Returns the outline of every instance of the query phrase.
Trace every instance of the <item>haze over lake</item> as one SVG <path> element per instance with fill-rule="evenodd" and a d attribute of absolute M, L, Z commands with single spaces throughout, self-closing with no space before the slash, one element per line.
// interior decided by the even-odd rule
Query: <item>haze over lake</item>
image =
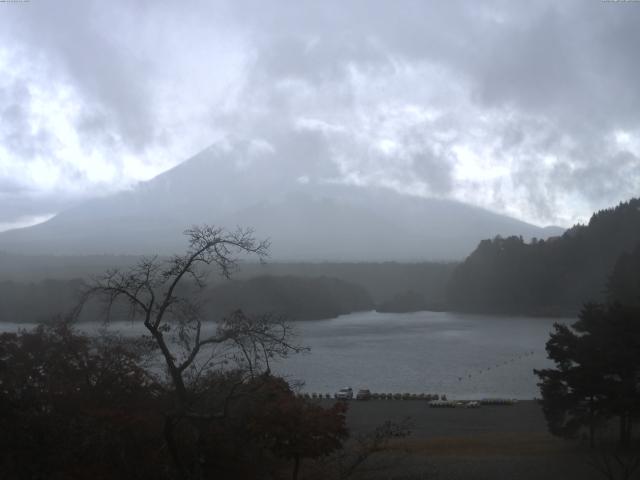
<path fill-rule="evenodd" d="M 538 318 L 521 316 L 496 316 L 424 311 L 404 314 L 369 312 L 362 312 L 319 321 L 294 322 L 298 342 L 311 348 L 309 353 L 296 355 L 278 363 L 274 369 L 291 381 L 303 380 L 305 392 L 333 393 L 341 387 L 368 388 L 375 392 L 445 393 L 449 398 L 465 398 L 502 397 L 529 399 L 540 396 L 532 369 L 550 366 L 544 347 L 554 322 L 571 323 L 571 319 Z M 115 323 L 110 328 L 128 335 L 145 333 L 141 323 Z M 100 323 L 80 325 L 81 330 L 94 331 L 101 327 Z M 1 331 L 16 330 L 17 324 L 0 324 Z"/>

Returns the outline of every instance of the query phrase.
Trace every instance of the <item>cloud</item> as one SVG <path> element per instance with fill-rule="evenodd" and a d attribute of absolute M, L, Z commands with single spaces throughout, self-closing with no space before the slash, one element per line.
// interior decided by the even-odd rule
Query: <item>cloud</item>
<path fill-rule="evenodd" d="M 455 198 L 540 223 L 570 224 L 587 218 L 590 212 L 635 195 L 640 185 L 640 92 L 637 88 L 640 6 L 629 2 L 541 1 L 524 5 L 500 0 L 483 2 L 387 1 L 262 2 L 255 0 L 179 3 L 71 0 L 64 2 L 0 6 L 0 64 L 6 73 L 0 82 L 0 190 L 15 180 L 42 195 L 82 198 L 123 188 L 164 170 L 223 138 L 258 140 L 274 149 L 273 155 L 259 156 L 272 164 L 264 173 L 274 181 L 334 181 L 380 185 L 413 194 Z M 10 191 L 26 215 L 42 208 L 34 196 Z"/>

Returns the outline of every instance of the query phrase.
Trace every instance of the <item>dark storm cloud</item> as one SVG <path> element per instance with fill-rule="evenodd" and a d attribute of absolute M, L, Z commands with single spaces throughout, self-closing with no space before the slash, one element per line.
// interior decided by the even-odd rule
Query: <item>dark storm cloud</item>
<path fill-rule="evenodd" d="M 216 138 L 232 137 L 261 140 L 275 150 L 269 159 L 274 177 L 341 180 L 385 185 L 412 193 L 457 198 L 540 222 L 570 223 L 597 209 L 636 194 L 640 185 L 640 103 L 638 46 L 640 42 L 640 3 L 626 2 L 541 1 L 537 2 L 383 1 L 264 2 L 260 1 L 191 2 L 188 7 L 177 2 L 67 1 L 15 7 L 1 23 L 12 40 L 11 54 L 22 58 L 13 84 L 0 89 L 0 113 L 3 147 L 24 161 L 67 142 L 37 123 L 39 112 L 27 79 L 49 75 L 72 92 L 74 112 L 70 122 L 84 148 L 124 168 L 126 154 L 152 164 L 159 151 L 193 153 Z"/>
<path fill-rule="evenodd" d="M 640 9 L 593 2 L 558 2 L 522 18 L 517 16 L 503 28 L 496 30 L 491 50 L 485 52 L 471 73 L 477 76 L 476 89 L 479 100 L 489 105 L 514 105 L 529 113 L 539 113 L 566 123 L 569 128 L 584 123 L 594 123 L 639 126 L 637 113 L 640 102 L 640 92 L 633 87 L 633 79 L 640 73 L 636 47 L 640 41 L 640 34 L 637 27 L 640 16 Z"/>
<path fill-rule="evenodd" d="M 277 40 L 267 44 L 258 66 L 270 82 L 293 77 L 315 85 L 346 82 L 350 69 L 360 69 L 374 79 L 377 72 L 398 63 L 437 65 L 454 81 L 468 85 L 472 116 L 489 112 L 501 118 L 502 128 L 483 127 L 505 148 L 495 154 L 507 156 L 513 167 L 512 187 L 527 204 L 520 209 L 527 216 L 549 221 L 567 220 L 555 218 L 559 203 L 577 199 L 582 202 L 580 215 L 635 194 L 640 183 L 638 156 L 611 148 L 611 136 L 617 128 L 640 134 L 640 92 L 635 83 L 640 67 L 636 51 L 640 41 L 640 6 L 579 2 L 541 2 L 524 6 L 506 2 L 475 3 L 439 2 L 350 2 L 347 7 L 323 2 L 322 6 L 298 4 L 281 16 L 279 10 L 262 11 L 242 5 L 242 10 L 256 11 L 254 29 L 267 24 L 263 36 Z M 428 161 L 417 161 L 413 172 L 424 180 L 432 194 L 448 193 L 454 184 L 451 179 L 452 155 L 447 149 L 434 149 L 424 132 L 424 151 L 413 155 Z M 504 182 L 493 181 L 485 187 L 494 190 L 494 205 L 503 205 L 509 192 Z M 469 119 L 457 118 L 453 129 L 466 128 Z M 558 163 L 551 166 L 542 160 L 544 156 L 556 157 Z M 415 99 L 420 102 L 418 85 Z"/>

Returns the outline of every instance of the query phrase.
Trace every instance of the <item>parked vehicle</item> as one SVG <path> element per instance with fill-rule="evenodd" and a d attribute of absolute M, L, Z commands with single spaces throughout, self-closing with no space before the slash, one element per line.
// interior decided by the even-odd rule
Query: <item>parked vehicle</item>
<path fill-rule="evenodd" d="M 341 388 L 335 395 L 336 400 L 337 399 L 344 400 L 349 400 L 353 399 L 353 391 L 351 387 Z"/>
<path fill-rule="evenodd" d="M 371 393 L 369 389 L 359 389 L 356 395 L 356 400 L 369 400 L 371 397 Z"/>

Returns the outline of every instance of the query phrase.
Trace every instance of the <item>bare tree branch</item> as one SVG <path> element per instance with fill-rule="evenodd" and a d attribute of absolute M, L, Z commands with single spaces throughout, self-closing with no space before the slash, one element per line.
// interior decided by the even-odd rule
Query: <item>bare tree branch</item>
<path fill-rule="evenodd" d="M 80 308 L 88 299 L 96 297 L 105 303 L 109 311 L 118 304 L 128 306 L 128 316 L 134 320 L 140 317 L 162 353 L 170 375 L 178 391 L 184 391 L 182 374 L 192 367 L 198 355 L 205 346 L 217 344 L 230 343 L 242 356 L 234 358 L 251 371 L 257 371 L 264 367 L 270 369 L 270 358 L 303 350 L 289 342 L 291 329 L 283 320 L 267 316 L 261 317 L 248 317 L 238 310 L 218 324 L 215 334 L 203 337 L 203 320 L 196 294 L 206 286 L 207 267 L 214 265 L 222 277 L 229 278 L 238 266 L 238 255 L 255 255 L 262 261 L 267 255 L 270 242 L 256 240 L 252 229 L 239 228 L 231 232 L 219 227 L 205 225 L 192 227 L 184 232 L 188 240 L 188 248 L 186 253 L 163 260 L 156 256 L 142 258 L 136 265 L 126 270 L 109 270 L 104 275 L 94 278 L 82 297 Z M 182 353 L 174 352 L 176 345 Z M 195 293 L 191 293 L 195 285 Z"/>
<path fill-rule="evenodd" d="M 128 317 L 132 320 L 141 320 L 163 357 L 173 388 L 175 404 L 166 417 L 165 432 L 168 449 L 185 477 L 190 467 L 181 464 L 174 442 L 174 430 L 185 421 L 220 418 L 220 412 L 203 411 L 196 406 L 198 379 L 205 375 L 208 368 L 227 369 L 234 367 L 242 373 L 238 380 L 240 386 L 261 372 L 270 372 L 270 360 L 305 350 L 291 342 L 292 330 L 283 318 L 270 316 L 248 316 L 239 310 L 218 322 L 210 322 L 216 327 L 212 334 L 204 328 L 206 324 L 198 297 L 205 287 L 208 274 L 212 267 L 223 277 L 228 279 L 238 268 L 239 256 L 254 255 L 262 262 L 268 253 L 269 242 L 256 240 L 252 229 L 239 228 L 231 233 L 219 227 L 205 225 L 192 227 L 184 232 L 188 240 L 186 253 L 163 259 L 157 256 L 145 257 L 128 269 L 114 269 L 94 278 L 83 293 L 75 313 L 77 317 L 88 300 L 96 298 L 107 306 L 107 322 L 111 320 L 111 311 L 126 305 Z M 204 349 L 209 351 L 205 363 L 199 364 L 197 359 Z M 235 389 L 228 394 L 226 403 L 235 393 Z M 192 473 L 197 471 L 198 466 L 194 464 Z"/>

